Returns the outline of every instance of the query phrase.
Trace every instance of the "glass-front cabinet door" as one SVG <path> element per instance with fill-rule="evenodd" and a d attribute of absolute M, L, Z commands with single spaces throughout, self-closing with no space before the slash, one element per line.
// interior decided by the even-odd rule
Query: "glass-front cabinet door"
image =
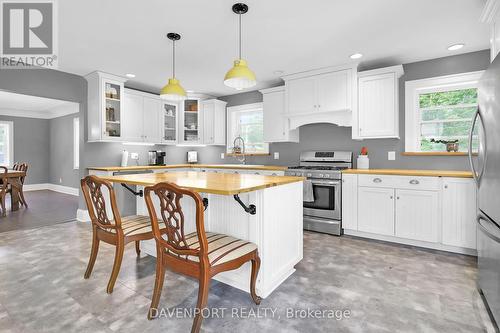
<path fill-rule="evenodd" d="M 111 139 L 118 139 L 122 136 L 121 129 L 121 118 L 123 91 L 123 84 L 118 82 L 110 81 L 103 79 L 104 95 L 104 107 L 103 114 L 104 122 L 103 131 L 104 129 L 103 137 Z"/>
<path fill-rule="evenodd" d="M 162 102 L 162 118 L 161 116 L 162 121 L 161 125 L 163 130 L 162 137 L 162 143 L 169 144 L 173 144 L 177 143 L 177 139 L 178 109 L 178 105 L 174 103 L 168 102 Z"/>
<path fill-rule="evenodd" d="M 198 143 L 201 137 L 200 134 L 200 121 L 199 106 L 200 104 L 198 99 L 187 99 L 183 102 L 184 104 L 184 110 L 183 133 L 183 141 L 186 143 Z"/>

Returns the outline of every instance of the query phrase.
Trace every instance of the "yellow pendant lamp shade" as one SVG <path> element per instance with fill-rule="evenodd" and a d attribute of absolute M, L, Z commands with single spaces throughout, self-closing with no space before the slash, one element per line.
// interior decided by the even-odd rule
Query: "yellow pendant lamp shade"
<path fill-rule="evenodd" d="M 246 89 L 255 86 L 257 82 L 255 74 L 249 68 L 246 61 L 242 59 L 241 54 L 241 15 L 246 13 L 248 10 L 248 6 L 242 3 L 238 3 L 231 6 L 234 13 L 239 15 L 239 55 L 238 59 L 234 61 L 234 66 L 229 70 L 225 76 L 224 80 L 224 84 L 229 87 L 239 90 Z"/>
<path fill-rule="evenodd" d="M 160 97 L 165 100 L 176 101 L 181 101 L 186 99 L 187 97 L 186 91 L 184 89 L 176 78 L 170 78 L 167 85 L 166 85 L 162 88 L 160 93 Z"/>
<path fill-rule="evenodd" d="M 179 80 L 176 79 L 175 74 L 175 42 L 180 40 L 181 36 L 176 33 L 168 33 L 167 36 L 173 43 L 173 57 L 172 59 L 173 63 L 172 67 L 173 69 L 173 73 L 172 78 L 169 79 L 167 84 L 162 88 L 160 94 L 160 98 L 171 101 L 181 101 L 186 99 L 187 97 L 186 91 L 184 89 L 180 84 Z"/>
<path fill-rule="evenodd" d="M 256 79 L 255 75 L 248 67 L 246 61 L 242 59 L 234 60 L 234 66 L 229 70 L 225 76 L 224 80 L 224 84 L 229 87 L 240 90 L 252 87 L 256 85 Z"/>

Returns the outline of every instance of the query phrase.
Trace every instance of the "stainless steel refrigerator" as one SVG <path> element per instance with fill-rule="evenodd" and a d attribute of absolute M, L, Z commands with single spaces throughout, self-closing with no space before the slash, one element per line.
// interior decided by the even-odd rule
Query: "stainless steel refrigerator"
<path fill-rule="evenodd" d="M 478 285 L 489 308 L 490 312 L 496 323 L 500 323 L 500 57 L 496 57 L 480 79 L 478 91 L 479 108 L 474 118 L 473 127 L 469 139 L 469 146 L 471 146 L 473 136 L 479 136 L 479 147 L 477 156 L 473 156 L 469 151 L 469 158 L 472 170 L 478 189 L 478 210 L 477 229 L 478 265 L 479 270 Z"/>

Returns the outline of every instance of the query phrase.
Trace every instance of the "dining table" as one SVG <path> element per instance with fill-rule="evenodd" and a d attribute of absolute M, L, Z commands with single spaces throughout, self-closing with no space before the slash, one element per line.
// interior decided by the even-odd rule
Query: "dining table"
<path fill-rule="evenodd" d="M 8 169 L 7 172 L 0 172 L 0 176 L 3 182 L 5 182 L 10 185 L 11 191 L 11 211 L 15 211 L 19 210 L 19 201 L 20 203 L 19 193 L 22 189 L 22 183 L 21 179 L 26 176 L 26 172 L 12 169 Z"/>

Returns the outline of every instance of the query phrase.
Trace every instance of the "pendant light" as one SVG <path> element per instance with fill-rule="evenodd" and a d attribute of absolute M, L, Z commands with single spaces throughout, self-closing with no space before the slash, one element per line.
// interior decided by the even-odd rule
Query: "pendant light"
<path fill-rule="evenodd" d="M 229 70 L 225 76 L 224 80 L 224 84 L 229 87 L 240 90 L 252 87 L 256 85 L 256 79 L 255 75 L 248 67 L 246 61 L 242 59 L 241 54 L 241 15 L 246 13 L 248 10 L 248 5 L 241 3 L 237 3 L 232 6 L 233 12 L 239 15 L 239 58 L 234 61 L 234 66 Z"/>
<path fill-rule="evenodd" d="M 187 98 L 185 89 L 180 85 L 179 80 L 176 79 L 175 74 L 175 42 L 180 40 L 181 36 L 176 33 L 168 33 L 167 36 L 173 43 L 173 65 L 172 63 L 173 73 L 172 78 L 169 79 L 167 84 L 161 89 L 160 96 L 162 99 L 172 101 L 181 101 Z"/>

